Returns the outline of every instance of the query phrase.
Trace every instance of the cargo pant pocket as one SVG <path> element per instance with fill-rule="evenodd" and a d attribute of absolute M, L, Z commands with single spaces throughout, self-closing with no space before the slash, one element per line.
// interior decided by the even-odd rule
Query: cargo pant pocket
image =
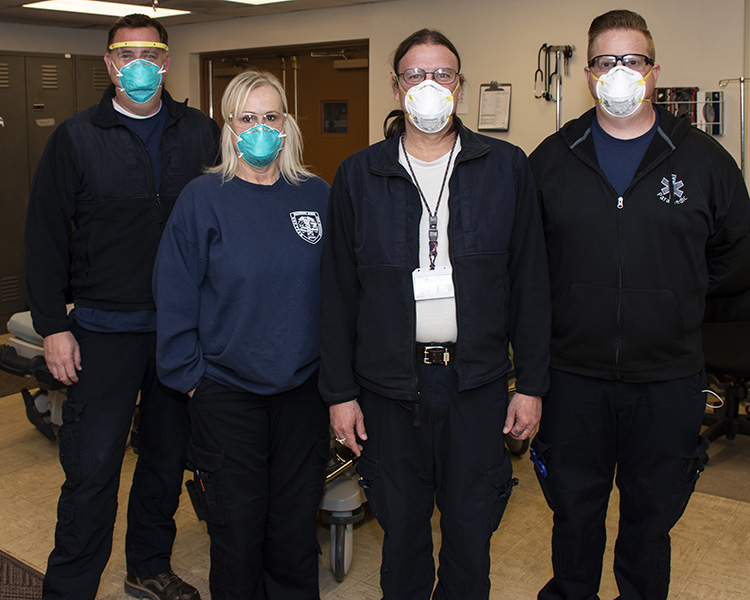
<path fill-rule="evenodd" d="M 217 488 L 217 475 L 223 466 L 224 458 L 224 452 L 220 450 L 209 449 L 198 445 L 191 441 L 187 448 L 187 468 L 193 472 L 193 485 L 188 487 L 191 497 L 194 501 L 196 512 L 199 518 L 213 524 L 220 525 L 225 525 L 224 512 L 222 508 L 219 492 Z"/>
<path fill-rule="evenodd" d="M 702 458 L 710 446 L 709 440 L 699 435 L 695 449 L 683 455 L 676 479 L 671 502 L 671 509 L 667 517 L 668 530 L 672 528 L 681 517 L 685 510 L 701 473 L 704 469 Z"/>
<path fill-rule="evenodd" d="M 566 516 L 563 507 L 563 502 L 560 501 L 559 491 L 556 482 L 556 475 L 551 463 L 553 447 L 537 434 L 530 446 L 530 458 L 534 465 L 534 470 L 546 501 L 550 509 L 556 514 L 562 517 Z"/>
<path fill-rule="evenodd" d="M 361 478 L 359 484 L 364 491 L 370 507 L 382 528 L 386 531 L 387 520 L 386 505 L 381 483 L 379 480 L 379 466 L 377 462 L 373 461 L 362 455 L 357 462 L 356 469 Z"/>
<path fill-rule="evenodd" d="M 512 467 L 509 460 L 506 456 L 502 462 L 487 468 L 487 473 L 491 496 L 489 520 L 490 532 L 494 532 L 498 527 L 506 508 L 513 489 L 518 483 L 518 479 L 512 477 Z"/>

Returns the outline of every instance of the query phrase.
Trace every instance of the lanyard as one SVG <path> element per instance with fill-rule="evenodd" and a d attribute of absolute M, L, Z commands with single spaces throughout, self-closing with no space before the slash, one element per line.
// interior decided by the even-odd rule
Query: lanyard
<path fill-rule="evenodd" d="M 409 170 L 420 197 L 427 211 L 429 219 L 429 250 L 430 270 L 434 270 L 437 255 L 438 239 L 437 217 L 439 207 L 447 178 L 450 168 L 458 136 L 456 133 L 447 164 L 434 212 L 430 208 L 412 167 L 405 146 L 404 139 L 404 135 L 401 136 L 401 143 Z"/>

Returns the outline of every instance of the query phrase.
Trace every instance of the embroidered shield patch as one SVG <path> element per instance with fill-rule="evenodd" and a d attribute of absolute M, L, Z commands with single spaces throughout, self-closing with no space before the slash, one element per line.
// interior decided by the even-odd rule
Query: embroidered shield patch
<path fill-rule="evenodd" d="M 322 239 L 322 223 L 319 214 L 313 211 L 296 211 L 289 214 L 295 230 L 302 239 L 311 244 L 316 244 Z"/>

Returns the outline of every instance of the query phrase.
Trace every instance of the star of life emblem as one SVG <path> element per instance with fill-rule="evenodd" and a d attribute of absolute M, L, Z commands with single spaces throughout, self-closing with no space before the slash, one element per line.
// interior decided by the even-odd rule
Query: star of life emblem
<path fill-rule="evenodd" d="M 672 202 L 675 206 L 684 203 L 688 199 L 683 190 L 684 184 L 680 179 L 678 182 L 676 174 L 671 174 L 671 181 L 672 185 L 670 187 L 670 181 L 665 176 L 661 180 L 662 188 L 658 195 L 659 199 L 666 203 Z"/>
<path fill-rule="evenodd" d="M 300 237 L 305 241 L 311 244 L 317 244 L 322 238 L 322 223 L 319 214 L 314 211 L 296 211 L 289 214 L 295 230 Z"/>

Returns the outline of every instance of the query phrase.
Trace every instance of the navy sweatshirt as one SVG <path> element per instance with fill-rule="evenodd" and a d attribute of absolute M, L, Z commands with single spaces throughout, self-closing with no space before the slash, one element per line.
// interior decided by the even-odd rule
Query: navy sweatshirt
<path fill-rule="evenodd" d="M 193 180 L 180 195 L 162 237 L 155 266 L 153 284 L 157 310 L 157 369 L 163 384 L 185 393 L 197 387 L 203 377 L 231 387 L 266 396 L 298 387 L 312 375 L 319 362 L 319 265 L 329 186 L 319 178 L 308 179 L 295 187 L 281 178 L 271 186 L 254 185 L 236 177 L 222 185 L 219 175 L 206 175 Z"/>

